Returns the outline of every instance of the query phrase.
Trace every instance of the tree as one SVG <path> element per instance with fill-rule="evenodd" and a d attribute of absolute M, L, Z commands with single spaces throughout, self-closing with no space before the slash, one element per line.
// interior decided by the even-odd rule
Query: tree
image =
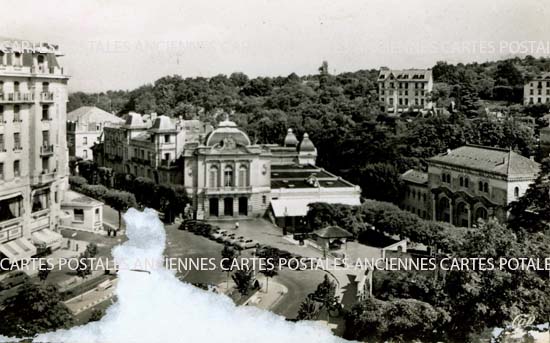
<path fill-rule="evenodd" d="M 0 312 L 3 322 L 0 326 L 0 334 L 10 337 L 25 337 L 34 336 L 35 334 L 65 328 L 69 328 L 73 323 L 73 317 L 68 308 L 64 305 L 58 292 L 54 285 L 41 285 L 28 282 L 21 286 L 17 294 L 6 301 L 5 306 Z"/>
<path fill-rule="evenodd" d="M 539 174 L 534 183 L 530 184 L 523 196 L 509 205 L 511 216 L 509 222 L 510 227 L 516 230 L 526 230 L 530 232 L 544 232 L 549 229 L 550 219 L 550 158 L 547 158 L 542 161 Z"/>
<path fill-rule="evenodd" d="M 87 245 L 86 248 L 85 252 L 88 257 L 93 258 L 97 255 L 98 249 L 98 245 L 92 242 Z"/>
<path fill-rule="evenodd" d="M 279 258 L 280 260 L 279 254 L 276 250 L 272 248 L 268 248 L 265 252 L 263 257 L 267 260 L 272 262 L 274 266 L 278 266 L 279 264 Z M 277 275 L 278 274 L 276 268 L 276 267 L 272 268 L 262 268 L 261 272 L 266 278 L 266 293 L 268 292 L 269 282 L 269 278 L 271 278 Z"/>
<path fill-rule="evenodd" d="M 121 216 L 122 212 L 127 210 L 128 208 L 137 206 L 135 196 L 131 193 L 124 191 L 110 190 L 105 194 L 104 199 L 107 204 L 117 211 L 118 211 L 118 228 L 120 231 L 121 225 Z"/>
<path fill-rule="evenodd" d="M 319 303 L 313 299 L 312 299 L 311 295 L 308 295 L 304 301 L 302 302 L 298 311 L 297 318 L 299 320 L 313 320 L 317 319 L 320 310 L 319 305 Z"/>
<path fill-rule="evenodd" d="M 358 170 L 356 179 L 363 192 L 363 196 L 372 199 L 397 203 L 401 200 L 405 190 L 403 181 L 400 179 L 401 171 L 393 165 L 388 163 L 376 163 L 374 164 L 369 164 Z"/>
<path fill-rule="evenodd" d="M 91 313 L 90 317 L 88 320 L 88 322 L 93 322 L 101 320 L 104 315 L 105 315 L 105 311 L 102 309 L 98 308 L 94 308 Z"/>
<path fill-rule="evenodd" d="M 228 290 L 229 288 L 229 276 L 232 270 L 232 267 L 233 263 L 237 256 L 237 254 L 234 248 L 233 248 L 227 244 L 225 244 L 221 253 L 222 257 L 222 265 L 223 269 L 227 272 L 227 279 L 226 282 Z"/>
<path fill-rule="evenodd" d="M 45 282 L 51 271 L 50 269 L 46 268 L 40 268 L 37 275 L 40 280 L 40 281 Z"/>
<path fill-rule="evenodd" d="M 76 269 L 76 275 L 81 278 L 84 279 L 89 275 L 92 273 L 90 259 L 91 257 L 89 256 L 87 251 L 85 251 L 79 256 L 78 261 L 78 265 Z"/>
<path fill-rule="evenodd" d="M 336 283 L 335 283 L 329 279 L 328 275 L 325 274 L 324 279 L 317 287 L 316 291 L 311 294 L 311 298 L 317 301 L 321 304 L 321 308 L 326 310 L 327 314 L 327 320 L 329 320 L 331 311 L 332 311 L 339 307 L 339 302 L 336 296 Z"/>
<path fill-rule="evenodd" d="M 247 295 L 250 291 L 252 289 L 254 276 L 253 275 L 253 271 L 248 268 L 247 266 L 236 271 L 232 276 L 232 278 L 235 283 L 236 287 L 238 291 L 241 295 Z"/>

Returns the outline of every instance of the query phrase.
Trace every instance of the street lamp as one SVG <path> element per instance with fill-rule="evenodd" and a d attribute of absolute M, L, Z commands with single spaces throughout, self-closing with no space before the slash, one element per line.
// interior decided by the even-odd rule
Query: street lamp
<path fill-rule="evenodd" d="M 287 232 L 287 217 L 288 213 L 287 208 L 285 205 L 284 216 L 283 232 L 283 236 L 286 236 Z"/>

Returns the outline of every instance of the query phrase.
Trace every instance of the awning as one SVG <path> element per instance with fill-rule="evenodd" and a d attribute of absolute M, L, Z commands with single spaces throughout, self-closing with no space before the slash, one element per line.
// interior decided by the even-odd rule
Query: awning
<path fill-rule="evenodd" d="M 15 262 L 19 261 L 23 259 L 27 259 L 36 254 L 36 247 L 32 244 L 28 238 L 23 237 L 15 240 L 10 241 L 0 245 L 0 252 L 8 258 L 11 262 Z"/>
<path fill-rule="evenodd" d="M 62 242 L 63 236 L 58 233 L 52 231 L 48 229 L 41 229 L 43 230 L 36 231 L 31 234 L 33 242 L 38 245 L 45 245 L 49 247 L 55 246 L 59 246 Z"/>
<path fill-rule="evenodd" d="M 312 203 L 321 202 L 333 204 L 360 205 L 359 197 L 347 197 L 345 198 L 299 198 L 301 199 L 283 198 L 275 199 L 271 200 L 271 204 L 275 217 L 302 217 L 306 215 L 308 210 L 308 205 Z"/>

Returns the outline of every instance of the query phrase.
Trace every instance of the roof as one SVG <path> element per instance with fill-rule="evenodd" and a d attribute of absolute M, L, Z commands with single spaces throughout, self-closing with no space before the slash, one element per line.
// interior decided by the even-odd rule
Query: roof
<path fill-rule="evenodd" d="M 466 145 L 453 150 L 448 151 L 447 153 L 430 158 L 428 161 L 450 165 L 462 168 L 467 168 L 492 173 L 508 177 L 524 177 L 533 178 L 537 176 L 541 166 L 536 162 L 517 153 L 512 150 L 473 145 Z"/>
<path fill-rule="evenodd" d="M 208 136 L 206 140 L 206 146 L 213 146 L 218 144 L 222 144 L 228 138 L 233 140 L 239 145 L 250 146 L 251 142 L 248 136 L 241 130 L 237 127 L 236 123 L 229 120 L 225 120 L 219 123 L 218 128 L 211 132 Z"/>
<path fill-rule="evenodd" d="M 174 122 L 168 117 L 164 115 L 161 115 L 155 119 L 151 128 L 152 129 L 156 131 L 172 131 L 176 130 L 175 122 Z"/>
<path fill-rule="evenodd" d="M 550 82 L 550 72 L 543 72 L 533 77 L 530 81 L 545 80 L 549 80 Z"/>
<path fill-rule="evenodd" d="M 428 173 L 420 171 L 414 169 L 410 169 L 401 175 L 401 179 L 405 181 L 417 184 L 427 184 L 428 180 Z"/>
<path fill-rule="evenodd" d="M 122 123 L 125 121 L 123 119 L 101 109 L 94 106 L 83 106 L 79 108 L 72 111 L 67 114 L 67 120 L 72 122 L 89 123 L 103 123 L 107 122 L 116 123 Z"/>
<path fill-rule="evenodd" d="M 308 205 L 312 203 L 319 202 L 334 204 L 356 205 L 360 205 L 360 201 L 358 196 L 354 197 L 331 197 L 287 198 L 272 199 L 270 203 L 274 213 L 275 217 L 301 217 L 306 216 L 308 209 Z"/>
<path fill-rule="evenodd" d="M 406 69 L 402 70 L 392 69 L 382 69 L 379 74 L 379 80 L 394 79 L 398 81 L 427 81 L 432 78 L 432 70 L 428 69 Z"/>
<path fill-rule="evenodd" d="M 146 127 L 146 125 L 142 117 L 139 113 L 133 112 L 131 112 L 127 114 L 125 124 L 126 127 L 133 128 L 137 127 L 141 128 Z"/>
<path fill-rule="evenodd" d="M 95 199 L 74 191 L 68 191 L 65 193 L 65 197 L 61 205 L 74 206 L 78 206 L 93 207 L 103 205 L 103 203 Z"/>
<path fill-rule="evenodd" d="M 354 236 L 351 233 L 344 229 L 338 226 L 334 225 L 333 226 L 329 226 L 315 231 L 312 233 L 314 234 L 318 237 L 327 239 L 334 238 L 349 238 Z"/>

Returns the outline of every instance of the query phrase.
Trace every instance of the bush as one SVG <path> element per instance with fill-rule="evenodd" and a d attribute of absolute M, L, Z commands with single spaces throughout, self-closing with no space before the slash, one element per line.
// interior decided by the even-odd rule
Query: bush
<path fill-rule="evenodd" d="M 83 177 L 79 176 L 71 176 L 73 175 L 69 176 L 69 182 L 70 186 L 76 189 L 78 189 L 89 182 Z"/>

